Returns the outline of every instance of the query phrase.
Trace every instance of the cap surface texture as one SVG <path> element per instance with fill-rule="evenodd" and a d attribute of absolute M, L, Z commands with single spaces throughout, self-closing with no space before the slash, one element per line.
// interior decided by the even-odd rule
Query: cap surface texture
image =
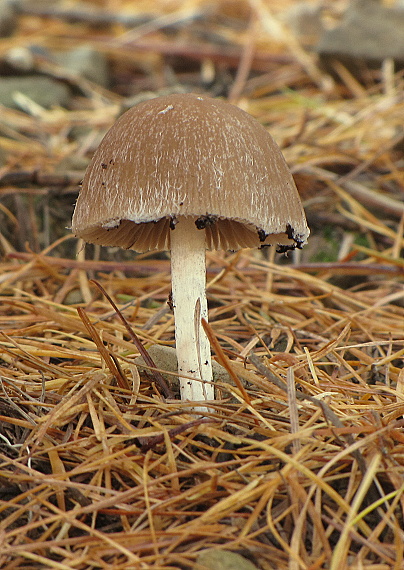
<path fill-rule="evenodd" d="M 122 115 L 107 133 L 94 155 L 85 175 L 72 219 L 72 232 L 88 242 L 143 251 L 155 249 L 170 249 L 170 233 L 183 216 L 193 217 L 197 227 L 205 232 L 208 249 L 235 249 L 275 244 L 288 248 L 299 247 L 306 242 L 309 232 L 300 199 L 292 177 L 280 150 L 265 128 L 246 112 L 226 102 L 192 94 L 164 96 L 140 103 Z"/>

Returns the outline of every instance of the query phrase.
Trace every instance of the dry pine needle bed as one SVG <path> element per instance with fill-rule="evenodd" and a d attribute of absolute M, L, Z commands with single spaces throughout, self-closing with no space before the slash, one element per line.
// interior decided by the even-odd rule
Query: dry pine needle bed
<path fill-rule="evenodd" d="M 277 42 L 277 54 L 288 56 L 281 66 L 273 62 L 272 79 L 264 78 L 259 57 L 269 45 L 269 15 L 258 1 L 255 6 L 266 24 L 240 37 L 229 24 L 228 43 L 240 51 L 256 33 L 257 59 L 241 52 L 247 74 L 227 54 L 222 63 L 237 76 L 234 100 L 263 123 L 280 144 L 298 185 L 312 233 L 304 252 L 285 258 L 270 251 L 207 252 L 209 331 L 214 358 L 221 366 L 216 382 L 216 399 L 207 414 L 199 414 L 179 399 L 174 357 L 174 320 L 168 301 L 170 293 L 169 258 L 165 255 L 131 255 L 91 247 L 86 249 L 66 229 L 83 167 L 61 168 L 68 158 L 87 160 L 129 97 L 88 84 L 71 109 L 2 109 L 3 137 L 0 141 L 10 156 L 1 173 L 2 206 L 0 286 L 0 568 L 50 568 L 54 569 L 225 568 L 227 550 L 242 556 L 232 567 L 283 570 L 348 569 L 397 570 L 404 568 L 404 359 L 403 164 L 402 147 L 404 103 L 402 73 L 387 68 L 364 86 L 346 69 L 341 83 L 321 83 L 328 76 L 287 35 Z M 60 35 L 68 45 L 75 26 L 67 20 L 50 20 L 48 33 L 39 27 L 43 16 L 25 14 L 21 24 L 51 46 Z M 152 354 L 163 355 L 161 369 L 170 391 L 168 398 L 157 372 L 139 361 L 138 340 Z M 122 61 L 121 74 L 129 73 L 126 45 L 109 43 L 104 49 L 114 61 Z M 102 42 L 85 22 L 73 33 L 101 48 Z M 155 57 L 164 57 L 172 39 L 161 32 L 153 45 Z M 85 138 L 72 139 L 68 133 L 92 122 Z M 223 551 L 222 561 L 210 562 L 203 556 L 208 550 Z M 230 18 L 231 7 L 219 1 L 217 9 Z M 148 74 L 143 70 L 146 87 L 159 94 Z M 97 284 L 102 287 L 121 311 L 119 316 Z M 32 230 L 29 245 L 23 243 L 28 225 Z M 61 221 L 62 206 L 70 211 Z M 106 27 L 105 35 L 119 34 Z"/>

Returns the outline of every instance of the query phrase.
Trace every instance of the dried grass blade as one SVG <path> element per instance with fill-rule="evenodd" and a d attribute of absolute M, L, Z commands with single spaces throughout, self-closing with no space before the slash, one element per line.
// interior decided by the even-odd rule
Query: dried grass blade
<path fill-rule="evenodd" d="M 292 367 L 287 368 L 287 389 L 288 403 L 290 415 L 290 430 L 292 434 L 297 434 L 299 430 L 299 419 L 296 392 L 295 380 L 294 371 Z M 301 443 L 299 439 L 294 438 L 292 443 L 293 453 L 295 454 L 300 451 L 301 447 Z"/>
<path fill-rule="evenodd" d="M 381 459 L 381 454 L 378 453 L 374 456 L 367 469 L 365 474 L 347 514 L 347 518 L 338 541 L 334 549 L 329 570 L 339 570 L 342 564 L 346 563 L 350 544 L 350 532 L 353 526 L 353 522 L 362 503 L 366 494 L 371 487 L 376 473 L 378 469 Z"/>
<path fill-rule="evenodd" d="M 14 357 L 17 357 L 17 360 L 23 356 L 25 360 L 33 366 L 35 370 L 41 370 L 49 373 L 58 377 L 60 374 L 60 370 L 58 367 L 44 361 L 31 354 L 26 350 L 11 337 L 0 330 L 0 334 L 4 337 L 6 341 L 14 346 L 21 354 L 16 354 L 11 350 L 3 346 L 2 350 L 7 353 Z M 71 377 L 71 375 L 67 370 L 63 373 L 67 377 Z"/>
<path fill-rule="evenodd" d="M 77 311 L 80 317 L 90 336 L 94 342 L 100 354 L 107 366 L 111 373 L 116 379 L 118 383 L 119 387 L 125 390 L 129 390 L 129 385 L 127 380 L 118 366 L 105 347 L 96 329 L 89 319 L 83 308 L 79 307 Z"/>
<path fill-rule="evenodd" d="M 83 374 L 81 381 L 84 385 L 79 389 L 77 384 L 73 388 L 60 403 L 43 418 L 43 424 L 32 436 L 35 442 L 39 444 L 46 435 L 48 430 L 52 424 L 58 424 L 58 422 L 63 422 L 63 415 L 69 413 L 72 408 L 82 401 L 87 392 L 91 391 L 95 386 L 104 380 L 106 376 L 104 372 L 98 371 L 94 373 Z"/>
<path fill-rule="evenodd" d="M 44 440 L 44 444 L 48 454 L 51 463 L 52 469 L 52 473 L 56 475 L 56 476 L 63 475 L 66 473 L 65 467 L 56 448 L 50 441 Z M 64 491 L 61 487 L 55 491 L 58 506 L 62 511 L 66 511 L 66 507 Z"/>
<path fill-rule="evenodd" d="M 227 371 L 242 395 L 246 403 L 251 406 L 251 400 L 243 385 L 238 377 L 235 373 L 230 364 L 214 334 L 212 329 L 209 324 L 206 320 L 202 318 L 201 321 L 206 334 L 217 355 L 219 362 Z"/>

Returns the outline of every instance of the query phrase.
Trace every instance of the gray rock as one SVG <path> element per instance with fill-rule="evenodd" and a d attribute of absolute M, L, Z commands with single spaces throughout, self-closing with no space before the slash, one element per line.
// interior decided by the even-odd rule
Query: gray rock
<path fill-rule="evenodd" d="M 17 21 L 17 12 L 13 3 L 9 0 L 0 0 L 0 37 L 7 37 L 11 35 L 14 31 L 16 27 Z"/>
<path fill-rule="evenodd" d="M 301 0 L 287 8 L 285 12 L 282 13 L 282 19 L 297 36 L 304 45 L 313 45 L 318 41 L 323 31 L 323 26 L 321 17 L 322 13 L 322 6 L 317 4 L 311 4 L 306 1 L 308 0 Z"/>
<path fill-rule="evenodd" d="M 242 556 L 229 550 L 212 550 L 203 551 L 197 558 L 197 563 L 209 570 L 257 570 L 257 567 L 251 562 Z"/>
<path fill-rule="evenodd" d="M 149 347 L 147 350 L 149 354 L 159 369 L 176 374 L 178 371 L 178 367 L 176 351 L 173 347 L 155 344 Z M 213 360 L 212 362 L 213 377 L 214 381 L 229 382 L 229 376 L 227 372 L 220 364 Z M 166 380 L 172 385 L 178 384 L 178 377 L 168 374 L 164 375 Z M 135 364 L 141 367 L 145 365 L 144 358 L 140 356 L 134 359 Z"/>
<path fill-rule="evenodd" d="M 74 289 L 70 291 L 69 291 L 65 297 L 63 303 L 63 304 L 68 305 L 73 305 L 81 303 L 85 302 L 84 301 L 81 291 L 78 289 Z"/>
<path fill-rule="evenodd" d="M 404 10 L 400 5 L 386 6 L 377 0 L 354 0 L 349 6 L 340 25 L 335 28 L 325 32 L 320 40 L 316 49 L 319 54 L 326 59 L 332 57 L 339 59 L 359 59 L 367 61 L 381 61 L 389 57 L 399 62 L 404 62 Z"/>
<path fill-rule="evenodd" d="M 109 74 L 107 61 L 104 55 L 87 45 L 83 45 L 67 51 L 54 52 L 35 44 L 28 46 L 17 46 L 10 49 L 4 54 L 3 59 L 6 63 L 17 71 L 30 72 L 37 68 L 36 57 L 59 66 L 66 72 L 76 77 L 81 77 L 89 80 L 102 86 L 107 87 L 109 82 Z"/>
<path fill-rule="evenodd" d="M 108 65 L 105 56 L 88 45 L 83 45 L 79 47 L 68 51 L 58 52 L 52 54 L 53 59 L 63 68 L 76 75 L 87 79 L 102 86 L 107 87 L 109 83 L 109 78 Z"/>
<path fill-rule="evenodd" d="M 66 106 L 70 98 L 70 90 L 66 85 L 50 78 L 41 76 L 23 76 L 19 77 L 0 77 L 0 104 L 7 107 L 14 108 L 22 107 L 16 101 L 16 94 L 21 93 L 41 106 L 47 108 L 55 106 Z"/>

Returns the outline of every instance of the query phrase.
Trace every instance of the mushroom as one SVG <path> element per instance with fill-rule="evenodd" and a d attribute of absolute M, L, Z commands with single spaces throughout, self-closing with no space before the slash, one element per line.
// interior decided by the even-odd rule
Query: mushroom
<path fill-rule="evenodd" d="M 182 400 L 201 401 L 214 399 L 210 346 L 201 321 L 207 318 L 205 249 L 233 250 L 278 244 L 281 251 L 303 247 L 309 234 L 303 209 L 294 181 L 280 150 L 267 130 L 249 114 L 227 102 L 193 94 L 173 94 L 145 101 L 125 112 L 105 135 L 86 171 L 72 219 L 72 232 L 89 243 L 120 247 L 141 252 L 152 250 L 171 250 L 172 297 L 175 320 L 175 335 Z"/>

